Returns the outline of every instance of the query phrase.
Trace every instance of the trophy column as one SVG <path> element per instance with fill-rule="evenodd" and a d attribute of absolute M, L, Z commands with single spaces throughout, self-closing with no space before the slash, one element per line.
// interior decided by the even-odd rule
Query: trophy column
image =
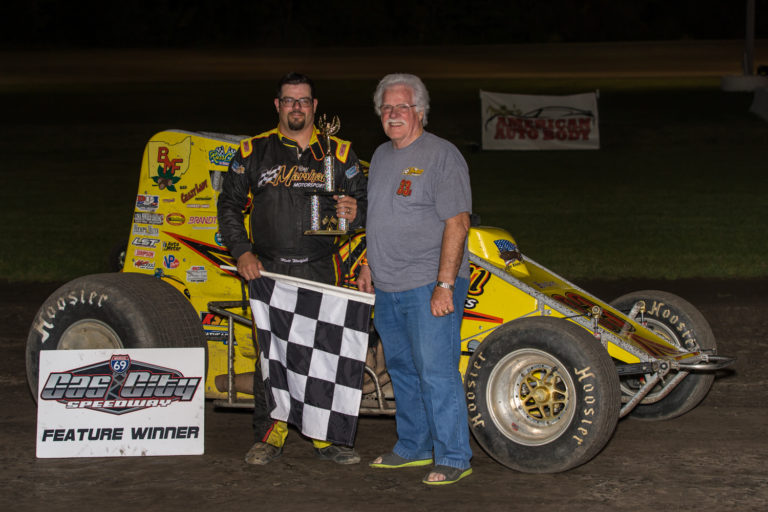
<path fill-rule="evenodd" d="M 347 219 L 339 219 L 335 217 L 328 217 L 321 219 L 321 197 L 329 197 L 335 195 L 344 196 L 343 191 L 336 191 L 335 186 L 334 157 L 331 146 L 331 137 L 337 133 L 340 127 L 340 121 L 336 115 L 329 123 L 325 115 L 321 115 L 318 121 L 318 129 L 325 143 L 325 155 L 323 160 L 325 180 L 323 190 L 310 193 L 311 229 L 304 232 L 305 235 L 345 235 L 348 230 Z"/>

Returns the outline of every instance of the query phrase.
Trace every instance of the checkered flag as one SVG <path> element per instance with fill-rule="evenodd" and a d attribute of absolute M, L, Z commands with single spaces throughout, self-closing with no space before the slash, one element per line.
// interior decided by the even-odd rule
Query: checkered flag
<path fill-rule="evenodd" d="M 361 398 L 362 381 L 368 343 L 368 332 L 374 295 L 268 272 L 262 272 L 263 277 L 249 281 L 250 302 L 260 350 L 261 368 L 272 418 L 296 425 L 307 437 L 351 446 L 354 439 Z"/>

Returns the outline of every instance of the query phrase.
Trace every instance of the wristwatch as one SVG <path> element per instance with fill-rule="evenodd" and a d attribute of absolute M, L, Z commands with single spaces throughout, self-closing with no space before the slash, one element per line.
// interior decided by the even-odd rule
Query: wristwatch
<path fill-rule="evenodd" d="M 454 292 L 455 286 L 453 285 L 445 282 L 439 281 L 437 281 L 436 284 L 437 287 L 440 287 L 448 289 Z"/>

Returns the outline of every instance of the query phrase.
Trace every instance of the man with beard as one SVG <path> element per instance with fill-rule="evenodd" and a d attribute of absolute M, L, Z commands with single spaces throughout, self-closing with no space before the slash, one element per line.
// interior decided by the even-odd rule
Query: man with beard
<path fill-rule="evenodd" d="M 218 200 L 219 229 L 226 247 L 237 261 L 237 272 L 246 280 L 259 279 L 263 270 L 330 284 L 337 284 L 340 263 L 334 236 L 304 236 L 311 223 L 310 200 L 306 192 L 323 190 L 325 177 L 323 163 L 326 149 L 314 125 L 314 117 L 318 103 L 312 80 L 303 74 L 289 73 L 279 81 L 274 104 L 280 121 L 276 128 L 241 142 L 240 149 L 230 163 Z M 347 220 L 351 229 L 363 226 L 366 208 L 366 178 L 349 142 L 331 136 L 336 188 L 346 191 L 344 195 L 333 196 L 337 218 Z M 287 424 L 270 418 L 258 360 L 254 377 L 254 393 L 255 407 L 253 419 L 256 441 L 245 457 L 246 463 L 264 465 L 281 456 L 287 433 Z M 360 461 L 358 454 L 351 448 L 313 439 L 317 457 L 341 464 L 354 464 Z M 244 225 L 244 211 L 250 207 L 250 239 Z"/>

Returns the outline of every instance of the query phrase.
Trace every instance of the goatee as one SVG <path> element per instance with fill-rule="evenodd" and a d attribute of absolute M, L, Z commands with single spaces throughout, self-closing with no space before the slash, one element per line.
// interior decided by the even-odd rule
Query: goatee
<path fill-rule="evenodd" d="M 295 131 L 299 131 L 303 129 L 306 123 L 306 118 L 302 118 L 298 119 L 289 119 L 288 121 L 288 125 L 291 130 Z"/>

